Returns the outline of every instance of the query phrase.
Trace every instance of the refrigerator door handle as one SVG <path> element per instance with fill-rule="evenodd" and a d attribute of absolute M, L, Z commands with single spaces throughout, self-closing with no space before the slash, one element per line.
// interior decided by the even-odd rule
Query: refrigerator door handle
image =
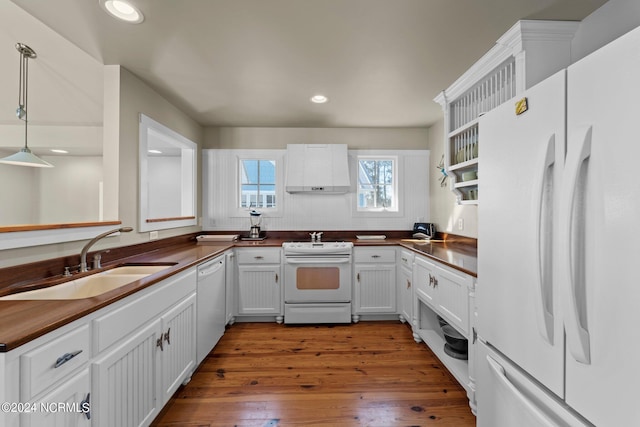
<path fill-rule="evenodd" d="M 591 152 L 592 126 L 581 129 L 576 133 L 579 137 L 579 149 L 568 156 L 565 171 L 568 175 L 563 188 L 563 204 L 561 208 L 560 239 L 561 269 L 563 288 L 563 309 L 568 348 L 575 360 L 581 363 L 590 364 L 590 336 L 586 324 L 587 315 L 586 310 L 586 274 L 585 243 L 586 223 L 585 216 L 586 212 L 584 204 L 586 192 L 588 165 Z"/>
<path fill-rule="evenodd" d="M 554 183 L 554 171 L 556 147 L 555 142 L 555 133 L 547 141 L 542 167 L 538 170 L 542 171 L 537 180 L 534 195 L 534 210 L 537 214 L 535 225 L 535 247 L 537 267 L 536 272 L 539 294 L 535 299 L 538 329 L 544 340 L 550 344 L 554 345 L 554 320 L 552 292 L 553 288 L 552 263 L 553 254 L 552 249 L 552 210 Z"/>
<path fill-rule="evenodd" d="M 492 373 L 501 385 L 527 409 L 529 413 L 535 417 L 541 426 L 545 426 L 552 427 L 557 426 L 544 413 L 544 412 L 522 393 L 509 379 L 504 368 L 494 359 L 487 354 L 486 358 Z"/>

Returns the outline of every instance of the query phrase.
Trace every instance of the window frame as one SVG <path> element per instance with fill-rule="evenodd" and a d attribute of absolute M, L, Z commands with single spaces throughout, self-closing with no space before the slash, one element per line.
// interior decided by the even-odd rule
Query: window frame
<path fill-rule="evenodd" d="M 254 209 L 259 211 L 268 216 L 274 217 L 278 217 L 282 216 L 284 200 L 284 186 L 283 171 L 284 165 L 282 153 L 258 152 L 247 152 L 245 153 L 238 153 L 235 157 L 235 193 L 234 204 L 235 208 L 233 217 L 246 217 L 250 211 Z M 241 207 L 242 181 L 241 177 L 242 163 L 240 163 L 245 160 L 253 160 L 258 161 L 260 160 L 273 161 L 275 165 L 275 192 L 276 207 Z"/>
<path fill-rule="evenodd" d="M 239 181 L 238 192 L 238 207 L 245 209 L 265 209 L 274 208 L 274 206 L 268 206 L 268 201 L 269 198 L 275 199 L 275 207 L 277 210 L 277 204 L 279 200 L 276 193 L 277 187 L 277 165 L 275 160 L 262 158 L 258 159 L 250 159 L 242 158 L 238 160 Z M 273 182 L 264 183 L 260 181 L 261 173 L 261 162 L 272 162 L 274 165 L 274 171 Z M 247 178 L 246 169 L 244 162 L 257 162 L 257 182 L 254 183 L 244 182 L 245 178 Z M 247 186 L 252 186 L 256 188 L 255 192 L 248 191 L 249 199 L 249 206 L 242 206 L 246 198 L 245 193 Z M 262 192 L 260 188 L 273 185 L 273 192 Z M 258 206 L 257 203 L 261 198 L 267 205 L 267 206 Z M 254 196 L 256 204 L 252 206 Z"/>
<path fill-rule="evenodd" d="M 353 217 L 399 217 L 403 215 L 403 202 L 404 190 L 402 181 L 404 164 L 402 155 L 398 155 L 397 152 L 386 150 L 353 150 L 353 173 L 352 177 L 355 184 L 355 189 L 353 199 Z M 391 160 L 393 165 L 393 190 L 395 197 L 395 202 L 392 207 L 388 208 L 381 207 L 373 208 L 361 208 L 358 203 L 360 191 L 359 173 L 360 163 L 361 160 Z"/>

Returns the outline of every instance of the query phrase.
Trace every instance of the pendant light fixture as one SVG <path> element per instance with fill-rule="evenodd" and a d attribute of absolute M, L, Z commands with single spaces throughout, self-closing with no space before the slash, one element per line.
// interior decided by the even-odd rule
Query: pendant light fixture
<path fill-rule="evenodd" d="M 27 144 L 28 117 L 27 112 L 28 78 L 28 60 L 37 58 L 35 51 L 25 44 L 17 43 L 16 48 L 20 54 L 20 61 L 19 92 L 18 106 L 16 113 L 18 119 L 24 120 L 24 146 L 19 152 L 4 158 L 0 159 L 0 163 L 22 166 L 39 167 L 53 167 L 53 165 L 41 159 L 32 153 Z"/>

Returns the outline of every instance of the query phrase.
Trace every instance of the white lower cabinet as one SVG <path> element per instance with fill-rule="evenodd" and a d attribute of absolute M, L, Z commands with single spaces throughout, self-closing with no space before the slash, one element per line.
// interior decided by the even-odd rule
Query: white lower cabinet
<path fill-rule="evenodd" d="M 189 380 L 195 367 L 196 349 L 196 273 L 195 268 L 186 270 L 38 338 L 8 352 L 0 353 L 0 401 L 10 404 L 0 412 L 0 427 L 58 427 L 105 426 L 132 427 L 149 425 L 180 384 Z"/>
<path fill-rule="evenodd" d="M 92 364 L 94 426 L 148 426 L 181 383 L 189 381 L 196 364 L 196 272 L 192 270 L 176 277 L 152 292 L 131 301 L 94 320 L 96 346 L 109 345 Z M 113 340 L 111 330 L 132 330 L 131 318 L 142 318 L 143 324 L 118 340 Z"/>
<path fill-rule="evenodd" d="M 436 306 L 434 280 L 436 267 L 435 263 L 426 258 L 420 256 L 416 256 L 414 261 L 413 278 L 415 289 L 416 300 L 420 299 L 432 307 Z M 414 313 L 417 314 L 414 308 Z"/>
<path fill-rule="evenodd" d="M 54 426 L 67 427 L 90 425 L 90 397 L 91 387 L 89 371 L 86 367 L 90 356 L 90 331 L 88 325 L 83 325 L 20 355 L 20 402 L 29 402 L 27 412 L 22 411 L 20 425 L 24 427 Z"/>
<path fill-rule="evenodd" d="M 396 284 L 396 252 L 394 247 L 371 247 L 363 248 L 357 246 L 354 250 L 354 288 L 353 321 L 357 322 L 362 314 L 388 314 L 397 312 L 396 299 L 397 295 Z"/>
<path fill-rule="evenodd" d="M 281 248 L 266 248 L 254 249 L 238 248 L 236 252 L 238 283 L 238 315 L 243 316 L 275 316 L 278 323 L 283 321 L 282 303 L 283 297 L 282 279 L 280 259 Z"/>
<path fill-rule="evenodd" d="M 235 323 L 235 319 L 238 313 L 238 308 L 236 302 L 237 298 L 236 291 L 237 286 L 236 282 L 237 272 L 237 265 L 235 251 L 228 251 L 226 255 L 225 282 L 226 294 L 226 316 L 225 314 L 226 324 L 231 325 Z"/>
<path fill-rule="evenodd" d="M 19 356 L 20 362 L 20 400 L 26 403 L 53 385 L 63 381 L 71 374 L 86 364 L 90 358 L 91 353 L 90 342 L 90 329 L 88 325 L 82 325 L 53 339 L 29 351 L 26 351 Z"/>
<path fill-rule="evenodd" d="M 20 425 L 24 427 L 78 427 L 91 426 L 92 414 L 91 410 L 90 375 L 88 368 L 83 370 L 58 386 L 50 392 L 29 403 L 33 410 L 30 414 L 22 413 Z"/>
<path fill-rule="evenodd" d="M 92 364 L 92 373 L 94 378 L 92 411 L 93 415 L 93 426 L 140 426 L 150 424 L 158 413 L 162 405 L 158 386 L 161 382 L 159 376 L 160 352 L 156 344 L 162 341 L 161 321 L 159 319 L 142 328 L 129 338 L 125 340 L 115 349 Z"/>
<path fill-rule="evenodd" d="M 407 322 L 412 325 L 413 315 L 414 292 L 413 279 L 413 271 L 414 255 L 412 252 L 405 250 L 400 250 L 399 255 L 398 292 L 400 319 L 403 323 Z"/>
<path fill-rule="evenodd" d="M 414 277 L 417 298 L 428 304 L 433 309 L 451 325 L 455 327 L 461 334 L 467 336 L 469 332 L 469 293 L 473 286 L 473 278 L 463 273 L 421 256 L 415 256 Z"/>
<path fill-rule="evenodd" d="M 475 376 L 473 370 L 473 363 L 475 339 L 471 326 L 470 309 L 473 305 L 473 297 L 475 290 L 475 281 L 473 277 L 424 256 L 416 255 L 414 260 L 413 279 L 415 290 L 413 310 L 413 325 L 414 337 L 416 341 L 424 341 L 463 387 L 467 392 L 471 407 L 475 412 Z M 468 360 L 452 357 L 444 351 L 445 339 L 438 317 L 442 318 L 468 340 Z"/>
<path fill-rule="evenodd" d="M 162 407 L 171 397 L 181 383 L 188 381 L 195 366 L 195 323 L 196 295 L 192 294 L 168 310 L 161 317 L 141 328 L 106 355 L 93 363 L 95 420 L 93 426 L 148 426 Z"/>
<path fill-rule="evenodd" d="M 84 322 L 76 321 L 9 352 L 0 354 L 0 402 L 4 405 L 0 414 L 0 427 L 30 427 L 51 426 L 70 427 L 91 425 L 91 416 L 89 403 L 91 398 L 91 379 L 88 368 L 88 362 L 91 358 L 90 329 Z"/>
<path fill-rule="evenodd" d="M 192 295 L 181 302 L 165 313 L 161 319 L 163 335 L 163 344 L 161 348 L 161 361 L 159 374 L 162 379 L 162 403 L 168 401 L 181 384 L 189 382 L 195 367 L 196 329 L 196 294 Z"/>

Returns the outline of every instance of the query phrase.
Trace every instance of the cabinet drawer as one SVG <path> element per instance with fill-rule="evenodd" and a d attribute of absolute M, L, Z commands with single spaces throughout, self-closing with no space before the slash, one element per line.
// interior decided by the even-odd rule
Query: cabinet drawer
<path fill-rule="evenodd" d="M 237 260 L 238 264 L 280 264 L 280 248 L 275 248 L 269 249 L 265 248 L 255 249 L 244 249 L 244 248 L 237 251 Z"/>
<path fill-rule="evenodd" d="M 354 263 L 396 263 L 396 252 L 394 248 L 356 248 L 354 251 Z"/>
<path fill-rule="evenodd" d="M 57 338 L 35 349 L 20 356 L 21 385 L 20 390 L 21 400 L 26 402 L 56 382 L 62 379 L 83 365 L 89 360 L 90 352 L 90 331 L 88 325 L 84 325 Z"/>
<path fill-rule="evenodd" d="M 414 256 L 413 252 L 403 250 L 400 252 L 399 263 L 401 266 L 410 270 L 413 268 Z"/>

